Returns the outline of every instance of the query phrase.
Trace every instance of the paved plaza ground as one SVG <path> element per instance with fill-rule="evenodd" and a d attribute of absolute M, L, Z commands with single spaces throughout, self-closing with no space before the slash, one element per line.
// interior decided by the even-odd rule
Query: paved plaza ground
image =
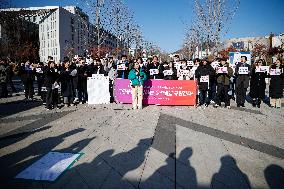
<path fill-rule="evenodd" d="M 247 103 L 245 108 L 237 108 L 233 101 L 231 110 L 220 108 L 216 109 L 211 106 L 205 109 L 185 106 L 146 106 L 143 110 L 132 111 L 131 105 L 117 104 L 89 106 L 82 105 L 56 110 L 46 111 L 40 101 L 26 102 L 21 100 L 25 97 L 21 94 L 7 99 L 0 99 L 0 188 L 51 189 L 56 188 L 77 189 L 104 188 L 120 188 L 124 189 L 131 188 L 180 188 L 217 189 L 224 188 L 244 189 L 249 188 L 264 189 L 268 188 L 275 189 L 284 189 L 284 109 L 273 109 L 264 104 L 258 109 Z M 14 179 L 17 174 L 50 151 L 69 152 L 80 152 L 85 153 L 75 164 L 56 181 L 52 183 Z"/>

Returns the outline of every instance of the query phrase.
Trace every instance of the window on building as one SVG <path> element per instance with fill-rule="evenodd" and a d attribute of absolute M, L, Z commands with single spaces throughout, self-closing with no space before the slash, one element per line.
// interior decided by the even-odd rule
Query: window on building
<path fill-rule="evenodd" d="M 49 32 L 47 32 L 47 39 L 49 39 Z"/>

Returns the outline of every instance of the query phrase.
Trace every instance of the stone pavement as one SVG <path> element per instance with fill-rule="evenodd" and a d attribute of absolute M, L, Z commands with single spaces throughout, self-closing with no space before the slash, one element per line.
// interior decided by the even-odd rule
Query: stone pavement
<path fill-rule="evenodd" d="M 264 105 L 259 109 L 252 108 L 250 104 L 246 103 L 246 108 L 238 108 L 233 105 L 231 110 L 220 108 L 216 109 L 211 106 L 207 109 L 182 106 L 148 106 L 140 111 L 132 111 L 130 105 L 115 104 L 91 106 L 79 105 L 75 107 L 65 108 L 58 110 L 46 111 L 39 101 L 29 102 L 22 102 L 23 95 L 0 100 L 0 188 L 16 188 L 41 189 L 66 188 L 70 189 L 111 188 L 186 188 L 211 189 L 228 188 L 242 189 L 251 188 L 261 189 L 270 188 L 276 189 L 284 188 L 284 109 L 272 109 Z M 14 179 L 17 174 L 50 151 L 71 152 L 83 152 L 84 154 L 77 162 L 54 183 L 26 181 Z"/>

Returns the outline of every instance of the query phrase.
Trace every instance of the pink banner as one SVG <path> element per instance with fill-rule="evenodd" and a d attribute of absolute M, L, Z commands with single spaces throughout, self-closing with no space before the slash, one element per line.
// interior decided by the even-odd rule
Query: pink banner
<path fill-rule="evenodd" d="M 196 105 L 197 86 L 197 82 L 192 80 L 147 80 L 144 85 L 143 92 L 143 104 L 150 105 L 150 104 L 163 105 Z M 121 103 L 132 103 L 132 90 L 130 85 L 130 81 L 126 79 L 117 79 L 114 86 L 115 94 L 115 98 L 116 102 Z"/>

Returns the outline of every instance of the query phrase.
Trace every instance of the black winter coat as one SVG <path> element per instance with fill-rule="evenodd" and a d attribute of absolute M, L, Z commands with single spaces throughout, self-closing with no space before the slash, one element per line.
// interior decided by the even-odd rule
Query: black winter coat
<path fill-rule="evenodd" d="M 56 70 L 53 68 L 46 68 L 44 74 L 45 78 L 44 76 L 44 86 L 48 88 L 52 88 L 52 85 L 57 81 L 58 77 L 58 73 L 54 71 Z"/>
<path fill-rule="evenodd" d="M 22 66 L 21 67 L 19 71 L 19 75 L 21 76 L 22 80 L 24 83 L 30 81 L 34 81 L 35 79 L 36 70 L 33 68 L 32 70 L 26 69 L 26 66 L 24 65 Z"/>
<path fill-rule="evenodd" d="M 77 75 L 78 73 L 78 89 L 83 89 L 85 86 L 86 88 L 87 82 L 88 66 L 86 65 L 82 66 L 79 66 L 77 70 L 78 70 Z"/>
<path fill-rule="evenodd" d="M 155 79 L 153 78 L 158 79 L 163 79 L 164 75 L 163 76 L 164 67 L 159 63 L 158 62 L 155 66 L 152 62 L 151 65 L 150 63 L 147 67 L 149 75 L 150 74 L 150 69 L 158 69 L 159 71 L 159 73 L 154 75 L 150 75 L 149 76 L 150 79 Z"/>
<path fill-rule="evenodd" d="M 215 75 L 215 71 L 211 65 L 207 64 L 208 65 L 202 65 L 198 66 L 198 67 L 195 72 L 195 76 L 198 80 L 198 85 L 200 90 L 209 90 L 207 89 L 211 86 L 212 82 L 210 82 Z M 201 75 L 202 76 L 207 76 L 205 75 L 209 75 L 209 87 L 207 82 L 200 82 Z"/>
<path fill-rule="evenodd" d="M 239 67 L 248 67 L 249 72 L 250 70 L 251 69 L 249 64 L 245 63 L 238 63 L 236 66 L 235 70 L 236 80 L 236 88 L 238 88 L 243 85 L 244 88 L 248 88 L 249 86 L 249 74 L 246 75 L 238 74 L 239 70 Z"/>
<path fill-rule="evenodd" d="M 69 74 L 71 74 L 71 70 L 66 71 L 65 69 L 64 72 L 63 70 L 60 77 L 61 85 L 61 92 L 64 98 L 65 97 L 73 97 L 73 93 L 74 89 L 73 84 L 73 77 Z"/>
<path fill-rule="evenodd" d="M 251 98 L 257 98 L 264 99 L 265 95 L 265 91 L 266 87 L 265 78 L 267 77 L 267 73 L 265 72 L 256 72 L 256 68 L 253 68 L 251 71 L 250 89 L 250 90 L 249 94 Z"/>
<path fill-rule="evenodd" d="M 283 96 L 284 80 L 284 66 L 279 66 L 281 67 L 277 69 L 281 69 L 281 75 L 274 75 L 270 76 L 271 80 L 270 78 L 269 94 L 269 97 L 274 98 L 282 98 Z M 276 69 L 276 67 L 277 66 L 273 65 L 272 64 L 271 69 Z"/>

